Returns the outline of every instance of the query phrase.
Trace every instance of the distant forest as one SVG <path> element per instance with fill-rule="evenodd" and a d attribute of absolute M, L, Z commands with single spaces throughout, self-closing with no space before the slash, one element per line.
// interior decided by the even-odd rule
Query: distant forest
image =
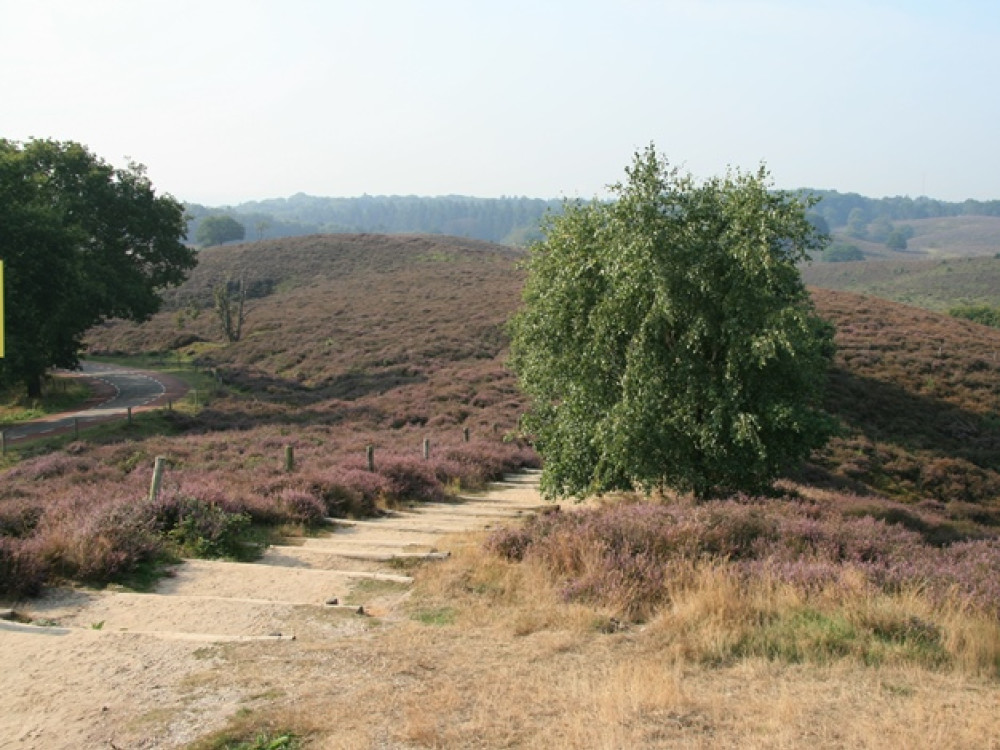
<path fill-rule="evenodd" d="M 314 197 L 300 193 L 290 197 L 243 203 L 232 207 L 212 208 L 190 203 L 186 206 L 190 219 L 188 238 L 194 238 L 199 224 L 207 215 L 230 215 L 246 228 L 246 241 L 321 233 L 373 233 L 386 234 L 409 233 L 439 234 L 477 239 L 515 246 L 524 246 L 539 238 L 542 219 L 548 211 L 561 211 L 562 201 L 514 197 L 503 197 L 494 199 L 459 196 L 426 197 L 406 196 L 365 196 L 349 198 Z"/>
<path fill-rule="evenodd" d="M 983 201 L 967 200 L 963 202 L 947 202 L 924 197 L 889 197 L 874 199 L 851 193 L 843 194 L 836 191 L 807 189 L 798 192 L 804 195 L 810 195 L 820 198 L 820 202 L 811 208 L 811 212 L 821 215 L 831 228 L 845 227 L 853 221 L 862 221 L 866 223 L 882 218 L 892 221 L 967 215 L 990 216 L 1000 216 L 1000 200 Z"/>
<path fill-rule="evenodd" d="M 300 193 L 290 197 L 250 202 L 228 207 L 208 207 L 196 204 L 186 206 L 190 218 L 188 238 L 193 241 L 201 220 L 210 215 L 229 215 L 245 227 L 245 241 L 324 233 L 419 233 L 448 235 L 484 240 L 514 246 L 524 246 L 539 238 L 543 217 L 549 212 L 561 212 L 562 201 L 522 197 L 480 198 L 461 196 L 424 197 L 410 196 L 365 196 L 349 198 L 316 197 Z M 951 203 L 928 198 L 891 197 L 876 199 L 833 191 L 805 189 L 799 192 L 803 195 L 814 195 L 822 200 L 809 211 L 823 218 L 829 229 L 868 223 L 876 219 L 901 220 L 967 215 L 1000 216 L 1000 200 Z"/>

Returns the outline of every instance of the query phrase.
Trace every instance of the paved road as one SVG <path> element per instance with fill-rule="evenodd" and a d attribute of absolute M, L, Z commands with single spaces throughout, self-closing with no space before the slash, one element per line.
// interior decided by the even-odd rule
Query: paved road
<path fill-rule="evenodd" d="M 105 385 L 108 397 L 97 405 L 79 411 L 56 414 L 44 419 L 22 424 L 4 431 L 5 440 L 9 442 L 42 436 L 74 428 L 74 420 L 78 420 L 81 428 L 94 422 L 103 421 L 126 415 L 129 408 L 136 410 L 153 404 L 167 394 L 167 385 L 154 373 L 114 365 L 84 362 L 76 375 L 101 381 Z"/>

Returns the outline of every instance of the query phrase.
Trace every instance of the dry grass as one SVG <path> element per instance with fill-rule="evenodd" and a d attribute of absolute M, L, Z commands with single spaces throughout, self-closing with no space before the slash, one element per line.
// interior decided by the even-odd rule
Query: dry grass
<path fill-rule="evenodd" d="M 981 748 L 1000 747 L 996 658 L 1000 635 L 996 622 L 946 607 L 936 609 L 914 591 L 874 597 L 860 586 L 853 595 L 842 588 L 808 595 L 768 581 L 740 589 L 722 564 L 694 567 L 669 606 L 644 625 L 618 624 L 611 611 L 563 601 L 552 578 L 536 564 L 507 562 L 482 552 L 481 541 L 470 535 L 449 562 L 420 569 L 415 591 L 397 611 L 384 613 L 386 626 L 345 642 L 312 644 L 263 657 L 248 647 L 233 647 L 226 653 L 225 681 L 295 675 L 286 699 L 254 710 L 255 721 L 296 730 L 309 748 L 638 748 L 657 747 L 700 748 Z M 733 644 L 766 637 L 773 623 L 793 621 L 805 607 L 859 625 L 919 618 L 940 627 L 944 659 L 935 665 L 904 649 L 877 664 L 865 663 L 864 654 L 832 651 L 807 628 L 789 631 L 803 657 L 795 661 L 786 653 L 734 655 Z M 342 676 L 360 671 L 366 678 L 347 682 Z M 450 617 L 423 617 L 446 610 Z"/>

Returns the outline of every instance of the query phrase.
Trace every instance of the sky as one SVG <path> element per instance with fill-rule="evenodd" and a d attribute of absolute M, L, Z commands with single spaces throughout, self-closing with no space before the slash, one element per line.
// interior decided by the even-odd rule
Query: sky
<path fill-rule="evenodd" d="M 948 201 L 1000 199 L 1000 3 L 991 0 L 502 0 L 0 0 L 0 138 L 76 140 L 113 165 L 142 162 L 156 188 L 183 201 L 217 206 L 304 193 L 321 196 L 396 195 L 569 198 L 604 197 L 638 151 L 651 144 L 673 165 L 701 179 L 766 164 L 775 187 L 831 189 L 874 197 L 924 195 Z"/>

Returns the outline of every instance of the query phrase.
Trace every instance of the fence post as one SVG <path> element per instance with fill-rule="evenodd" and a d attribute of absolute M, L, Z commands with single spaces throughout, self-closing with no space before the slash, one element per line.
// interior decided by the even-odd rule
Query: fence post
<path fill-rule="evenodd" d="M 430 457 L 430 441 L 428 437 L 423 440 L 423 458 L 427 461 Z"/>
<path fill-rule="evenodd" d="M 463 434 L 464 442 L 468 443 L 470 440 L 470 431 L 469 427 L 464 427 L 463 430 Z"/>
<path fill-rule="evenodd" d="M 285 473 L 291 473 L 294 469 L 294 449 L 292 445 L 285 445 L 284 461 Z"/>
<path fill-rule="evenodd" d="M 127 410 L 127 419 L 128 425 L 130 425 L 131 426 L 133 421 L 132 416 L 132 407 L 128 407 Z"/>
<path fill-rule="evenodd" d="M 154 469 L 149 492 L 149 499 L 152 503 L 157 499 L 159 495 L 164 467 L 166 460 L 164 456 L 156 456 L 154 464 Z"/>
<path fill-rule="evenodd" d="M 374 445 L 366 445 L 366 451 L 367 467 L 369 472 L 375 472 L 374 451 Z"/>
<path fill-rule="evenodd" d="M 79 440 L 79 418 L 74 417 L 73 422 L 74 436 L 74 440 Z"/>

